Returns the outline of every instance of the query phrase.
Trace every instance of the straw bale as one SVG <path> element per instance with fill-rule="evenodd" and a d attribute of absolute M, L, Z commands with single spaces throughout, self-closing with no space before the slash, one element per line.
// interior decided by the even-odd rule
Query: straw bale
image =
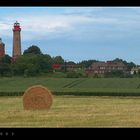
<path fill-rule="evenodd" d="M 53 98 L 51 93 L 46 87 L 39 85 L 34 85 L 36 86 L 29 87 L 25 92 L 23 96 L 23 106 L 25 110 L 36 110 L 45 109 L 49 109 L 51 106 L 53 102 Z"/>

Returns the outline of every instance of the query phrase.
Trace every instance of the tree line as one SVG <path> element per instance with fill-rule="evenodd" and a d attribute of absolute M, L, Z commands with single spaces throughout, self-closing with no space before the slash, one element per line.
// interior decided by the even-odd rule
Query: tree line
<path fill-rule="evenodd" d="M 22 53 L 24 54 L 18 57 L 17 57 L 15 62 L 12 61 L 12 57 L 11 57 L 8 55 L 6 55 L 0 59 L 0 76 L 34 76 L 39 75 L 41 73 L 46 73 L 53 72 L 52 65 L 52 64 L 56 63 L 57 64 L 64 64 L 64 59 L 60 56 L 52 57 L 48 54 L 43 54 L 38 46 L 33 45 L 31 46 Z"/>
<path fill-rule="evenodd" d="M 24 49 L 23 55 L 19 56 L 14 63 L 12 60 L 12 57 L 8 56 L 10 55 L 5 55 L 4 57 L 0 58 L 0 76 L 22 76 L 26 77 L 31 76 L 35 76 L 39 75 L 43 73 L 53 73 L 53 69 L 52 65 L 55 64 L 59 64 L 63 65 L 63 67 L 58 71 L 65 72 L 66 72 L 64 66 L 68 65 L 78 65 L 79 68 L 84 69 L 89 67 L 92 63 L 97 62 L 99 61 L 97 60 L 84 60 L 80 62 L 76 63 L 72 61 L 70 61 L 66 62 L 62 57 L 63 56 L 58 56 L 52 57 L 48 54 L 43 54 L 39 47 L 35 45 L 33 45 L 31 46 L 25 50 Z M 124 62 L 123 63 L 128 67 L 129 71 L 131 68 L 136 66 L 137 65 L 132 62 L 128 62 L 118 58 L 117 58 L 112 61 Z"/>

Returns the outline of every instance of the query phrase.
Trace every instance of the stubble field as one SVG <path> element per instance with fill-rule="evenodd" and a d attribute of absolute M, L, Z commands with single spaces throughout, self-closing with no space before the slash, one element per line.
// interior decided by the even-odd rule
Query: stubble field
<path fill-rule="evenodd" d="M 31 110 L 29 111 L 23 110 L 22 99 L 22 97 L 0 97 L 0 127 L 15 127 L 26 127 L 24 128 L 31 127 L 36 127 L 34 128 L 43 127 L 43 128 L 50 127 L 140 127 L 140 97 L 119 97 L 97 96 L 75 96 L 54 96 L 54 102 L 51 109 L 49 110 L 37 110 L 39 111 Z"/>

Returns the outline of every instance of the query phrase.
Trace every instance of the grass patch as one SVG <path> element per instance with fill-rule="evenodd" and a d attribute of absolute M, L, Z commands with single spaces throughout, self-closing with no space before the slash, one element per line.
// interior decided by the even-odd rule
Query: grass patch
<path fill-rule="evenodd" d="M 10 78 L 0 78 L 0 96 L 22 96 L 25 90 L 29 87 L 35 85 L 42 85 L 48 87 L 48 89 L 50 89 L 54 95 L 66 95 L 85 96 L 140 96 L 140 87 L 139 89 L 140 82 L 140 78 L 59 78 L 39 77 L 33 77 L 29 78 L 17 77 L 14 77 Z"/>

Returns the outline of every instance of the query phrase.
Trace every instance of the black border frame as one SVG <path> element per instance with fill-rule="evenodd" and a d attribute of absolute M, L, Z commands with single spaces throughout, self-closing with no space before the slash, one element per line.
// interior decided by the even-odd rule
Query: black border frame
<path fill-rule="evenodd" d="M 73 136 L 76 135 L 78 135 L 78 139 L 81 137 L 86 138 L 86 139 L 90 137 L 93 138 L 97 137 L 99 138 L 109 136 L 113 138 L 115 137 L 111 135 L 114 134 L 116 139 L 121 133 L 121 131 L 119 131 L 123 129 L 115 129 L 115 131 L 113 131 L 110 129 L 97 129 L 96 127 L 96 130 L 92 128 L 93 129 L 86 129 L 80 128 L 79 130 L 74 128 L 75 129 L 66 129 L 58 128 L 60 129 L 44 128 L 0 128 L 0 137 L 22 137 L 20 138 L 31 136 L 35 137 L 39 136 L 44 137 L 48 139 L 53 139 L 53 137 L 59 139 L 59 138 L 63 138 L 67 139 L 67 138 L 71 139 L 71 137 L 73 138 L 77 138 Z M 34 6 L 36 7 L 41 6 L 45 7 L 52 6 L 66 6 L 71 7 L 69 6 L 75 7 L 80 6 L 85 7 L 89 6 L 90 7 L 94 6 L 97 7 L 112 6 L 110 7 L 118 6 L 122 7 L 127 6 L 133 7 L 131 6 L 140 6 L 139 1 L 140 0 L 130 0 L 132 1 L 126 0 L 80 0 L 82 1 L 78 0 L 0 0 L 0 7 L 4 6 L 8 7 L 19 6 Z M 140 133 L 137 133 L 134 128 L 133 131 L 131 130 L 133 129 L 130 129 L 130 133 L 127 131 L 126 133 L 122 132 L 128 136 L 134 132 L 135 131 L 135 136 Z"/>
<path fill-rule="evenodd" d="M 88 6 L 100 6 L 98 7 L 105 6 L 140 6 L 140 4 L 139 0 L 0 0 L 0 6 L 85 6 L 83 7 Z"/>

